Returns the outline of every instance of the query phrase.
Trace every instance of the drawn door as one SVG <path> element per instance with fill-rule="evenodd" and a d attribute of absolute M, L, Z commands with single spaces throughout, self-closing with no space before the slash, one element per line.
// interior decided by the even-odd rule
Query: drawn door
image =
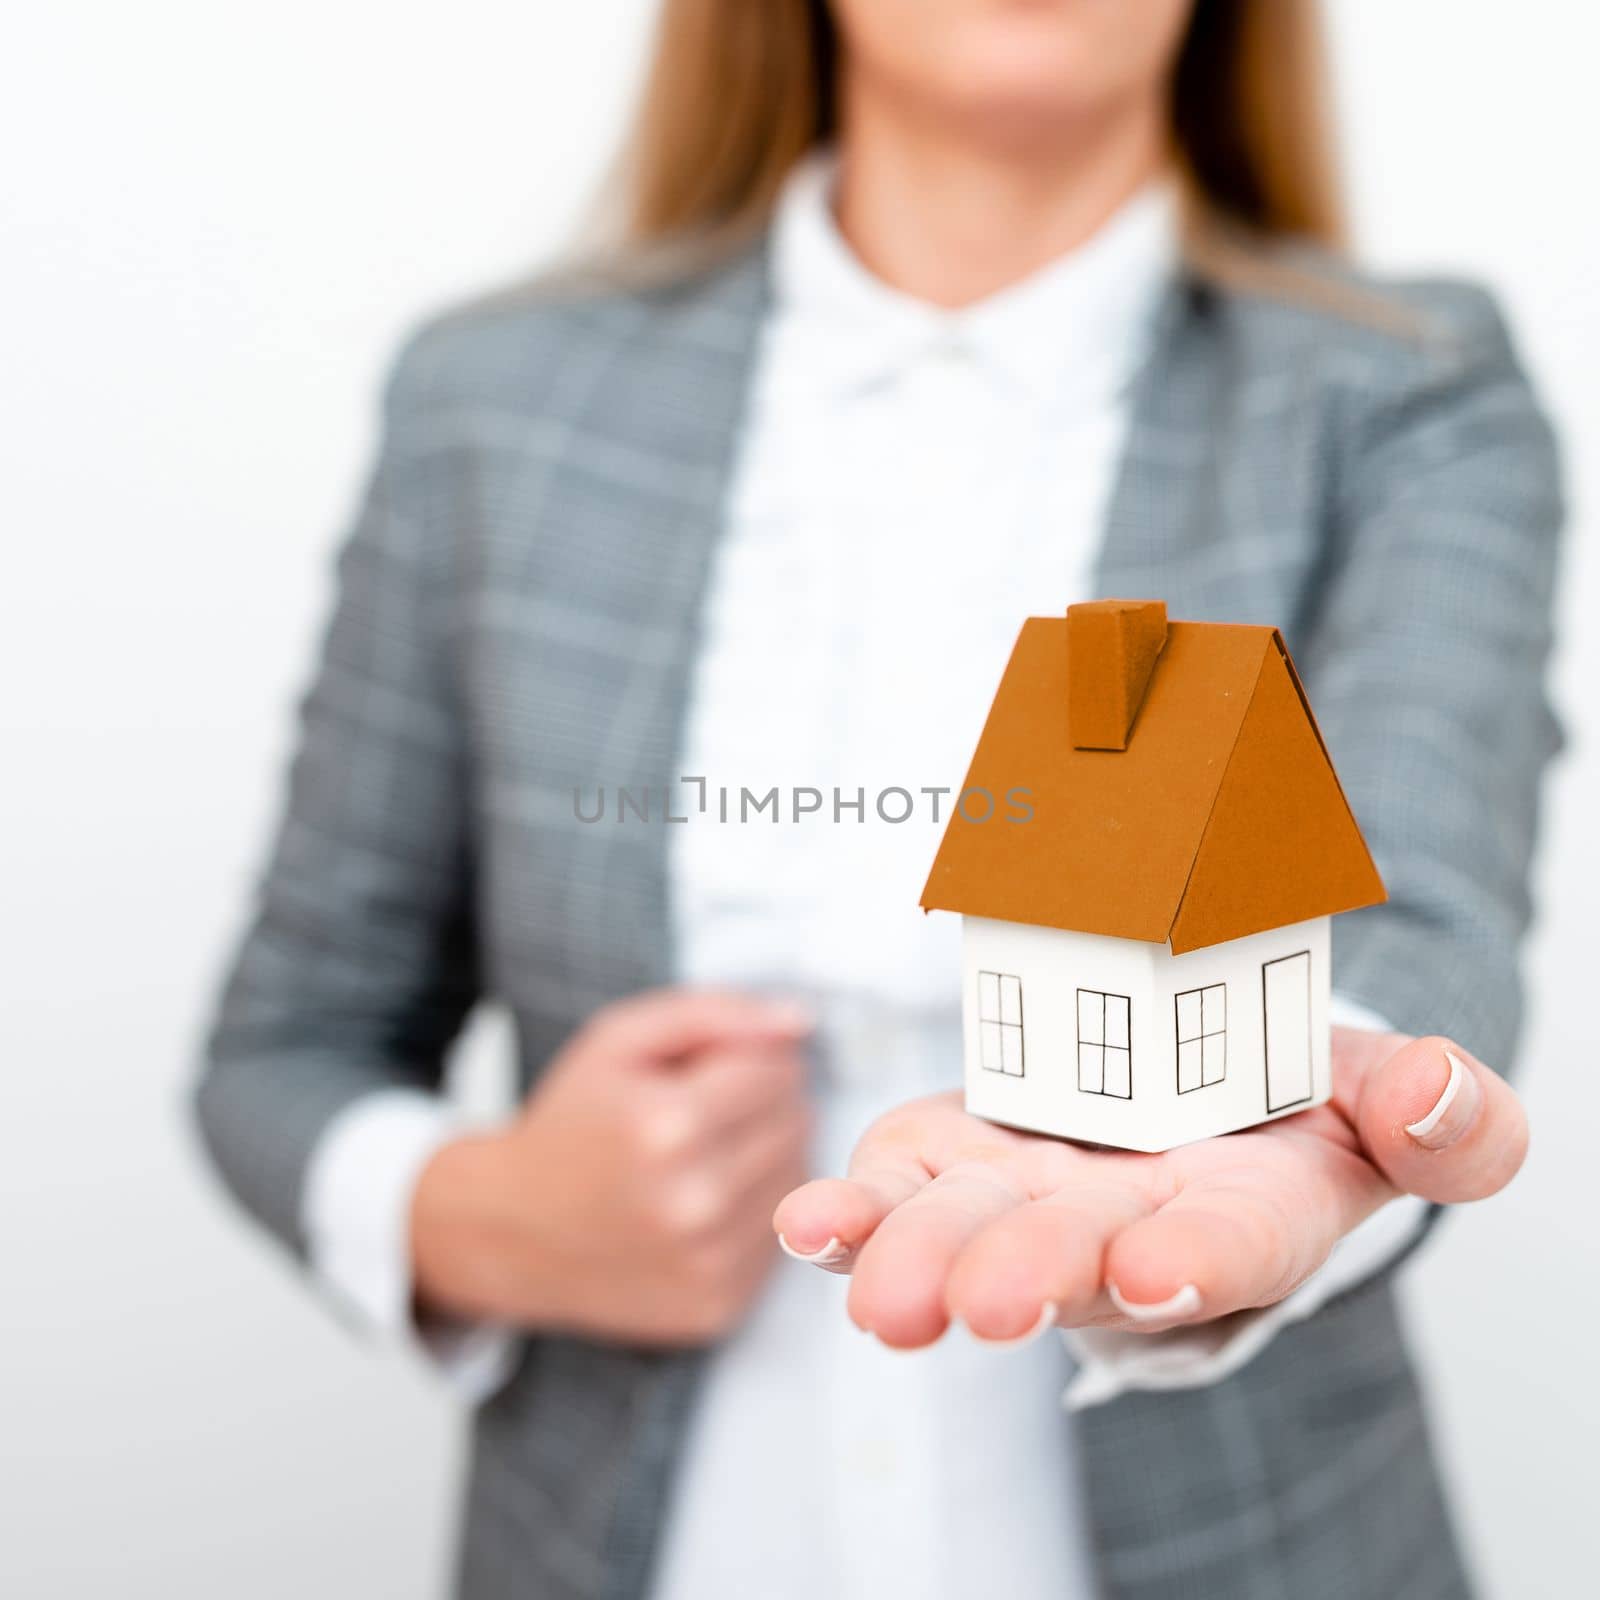
<path fill-rule="evenodd" d="M 1272 1113 L 1311 1099 L 1312 1093 L 1310 959 L 1309 951 L 1263 963 L 1264 1034 L 1266 1062 L 1267 1110 Z"/>

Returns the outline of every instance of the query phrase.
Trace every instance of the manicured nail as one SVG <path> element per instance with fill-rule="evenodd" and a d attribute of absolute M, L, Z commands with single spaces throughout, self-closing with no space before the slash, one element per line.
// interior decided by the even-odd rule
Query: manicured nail
<path fill-rule="evenodd" d="M 792 1246 L 783 1234 L 779 1233 L 777 1237 L 781 1248 L 787 1255 L 800 1262 L 821 1267 L 833 1266 L 846 1259 L 852 1251 L 836 1237 L 831 1237 L 823 1246 L 812 1252 L 803 1252 Z"/>
<path fill-rule="evenodd" d="M 1482 1090 L 1475 1076 L 1453 1052 L 1446 1049 L 1443 1053 L 1449 1068 L 1447 1082 L 1432 1109 L 1418 1121 L 1406 1126 L 1405 1132 L 1423 1148 L 1436 1151 L 1450 1146 L 1467 1132 L 1475 1120 L 1482 1101 Z"/>
<path fill-rule="evenodd" d="M 1022 1334 L 1004 1338 L 990 1338 L 973 1332 L 973 1338 L 991 1349 L 1018 1348 L 1030 1344 L 1056 1324 L 1058 1313 L 1055 1303 L 1046 1301 L 1036 1322 Z"/>
<path fill-rule="evenodd" d="M 1188 1318 L 1197 1314 L 1201 1306 L 1201 1297 L 1195 1284 L 1185 1284 L 1168 1299 L 1158 1302 L 1129 1302 L 1113 1283 L 1108 1288 L 1109 1297 L 1120 1312 L 1135 1322 L 1150 1323 Z"/>

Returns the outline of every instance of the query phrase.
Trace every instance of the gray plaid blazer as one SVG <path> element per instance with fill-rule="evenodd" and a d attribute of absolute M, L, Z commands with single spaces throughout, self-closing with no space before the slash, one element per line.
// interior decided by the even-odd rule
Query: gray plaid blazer
<path fill-rule="evenodd" d="M 197 1101 L 203 1135 L 230 1188 L 257 1219 L 299 1251 L 298 1205 L 306 1159 L 329 1119 L 357 1097 L 394 1084 L 438 1086 L 446 1049 L 477 997 L 492 992 L 512 1010 L 526 1083 L 593 1009 L 672 975 L 663 828 L 577 824 L 573 788 L 674 780 L 700 599 L 715 544 L 767 287 L 761 249 L 673 287 L 546 290 L 445 317 L 411 341 L 388 388 L 385 445 L 352 537 L 260 906 L 224 995 Z M 1371 319 L 1185 272 L 1174 285 L 1140 390 L 1100 561 L 1103 593 L 1164 595 L 1176 616 L 1280 624 L 1288 634 L 1340 772 L 1390 890 L 1391 902 L 1339 921 L 1339 987 L 1410 1030 L 1449 1032 L 1491 1063 L 1508 1063 L 1520 1015 L 1516 963 L 1541 770 L 1558 742 L 1542 689 L 1560 509 L 1552 439 L 1488 298 L 1459 285 L 1376 286 L 1311 260 L 1296 269 L 1384 312 Z M 1190 1392 L 1125 1397 L 1084 1415 L 1077 1430 L 1102 1591 L 1114 1600 L 1440 1600 L 1466 1593 L 1389 1287 L 1382 1279 L 1346 1296 L 1223 1383 Z M 669 1473 L 702 1358 L 544 1338 L 528 1340 L 515 1376 L 477 1415 L 458 1585 L 467 1600 L 630 1600 L 646 1589 Z"/>

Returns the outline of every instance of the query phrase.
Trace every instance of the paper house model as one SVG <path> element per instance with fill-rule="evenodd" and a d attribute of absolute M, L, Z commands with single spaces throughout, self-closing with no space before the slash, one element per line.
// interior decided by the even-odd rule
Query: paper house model
<path fill-rule="evenodd" d="M 966 1106 L 997 1123 L 1105 1145 L 1155 1152 L 1300 1111 L 1329 1098 L 1330 916 L 1384 900 L 1386 893 L 1343 793 L 1280 633 L 1269 627 L 1167 621 L 1162 602 L 1112 600 L 1072 606 L 1064 617 L 1028 619 L 1021 630 L 922 895 L 923 908 L 962 914 Z"/>

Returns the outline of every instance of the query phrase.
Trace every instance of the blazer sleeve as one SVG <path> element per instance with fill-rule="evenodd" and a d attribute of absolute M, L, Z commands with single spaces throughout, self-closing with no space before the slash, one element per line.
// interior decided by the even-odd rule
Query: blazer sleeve
<path fill-rule="evenodd" d="M 202 1138 L 228 1187 L 249 1212 L 299 1252 L 301 1193 L 309 1157 L 332 1117 L 363 1095 L 397 1086 L 437 1090 L 447 1050 L 477 996 L 465 731 L 449 654 L 450 547 L 429 534 L 420 440 L 429 409 L 430 340 L 426 333 L 412 342 L 395 367 L 385 398 L 383 441 L 359 517 L 339 559 L 336 603 L 302 715 L 285 807 L 254 913 L 222 995 L 194 1100 Z"/>
<path fill-rule="evenodd" d="M 1304 656 L 1323 732 L 1390 894 L 1388 904 L 1335 919 L 1336 987 L 1412 1033 L 1447 1033 L 1501 1071 L 1509 1068 L 1522 1012 L 1517 948 L 1530 919 L 1529 877 L 1542 773 L 1561 742 L 1545 687 L 1562 505 L 1555 442 L 1491 299 L 1476 289 L 1441 284 L 1415 294 L 1423 333 L 1400 382 L 1346 389 L 1330 568 Z"/>

